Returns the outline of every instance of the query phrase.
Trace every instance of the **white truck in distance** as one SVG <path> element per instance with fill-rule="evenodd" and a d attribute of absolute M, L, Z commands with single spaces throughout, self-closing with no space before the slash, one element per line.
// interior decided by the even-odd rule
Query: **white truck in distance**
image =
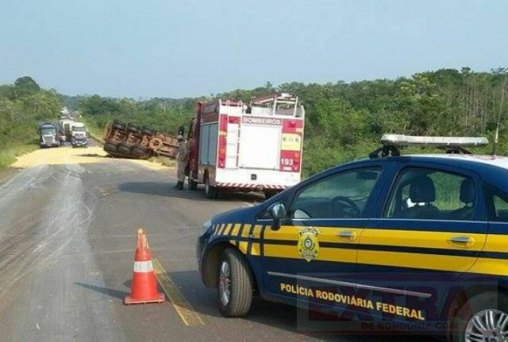
<path fill-rule="evenodd" d="M 87 132 L 85 124 L 80 122 L 74 122 L 70 124 L 71 138 L 71 143 L 73 147 L 87 147 L 88 143 L 87 136 Z"/>

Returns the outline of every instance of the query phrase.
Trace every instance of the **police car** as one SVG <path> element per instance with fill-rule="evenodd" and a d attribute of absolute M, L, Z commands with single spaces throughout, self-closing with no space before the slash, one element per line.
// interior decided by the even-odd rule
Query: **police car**
<path fill-rule="evenodd" d="M 206 286 L 217 288 L 219 309 L 225 317 L 245 316 L 249 312 L 254 292 L 266 299 L 303 307 L 309 314 L 304 321 L 313 329 L 313 312 L 335 313 L 339 319 L 326 327 L 333 330 L 363 333 L 378 329 L 394 331 L 405 330 L 447 334 L 451 340 L 468 341 L 503 341 L 508 334 L 508 157 L 480 156 L 469 154 L 466 147 L 488 144 L 485 138 L 421 137 L 397 135 L 383 135 L 381 148 L 371 154 L 370 158 L 349 163 L 326 170 L 256 206 L 234 210 L 217 216 L 206 222 L 196 247 L 202 280 Z M 408 145 L 445 146 L 450 154 L 401 155 L 399 150 Z M 342 318 L 352 319 L 346 326 Z"/>

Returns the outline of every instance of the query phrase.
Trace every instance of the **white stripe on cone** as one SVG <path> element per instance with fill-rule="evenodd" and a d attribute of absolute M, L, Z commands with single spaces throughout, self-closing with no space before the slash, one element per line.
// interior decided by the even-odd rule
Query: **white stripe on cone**
<path fill-rule="evenodd" d="M 135 261 L 134 264 L 134 272 L 144 273 L 151 272 L 153 271 L 153 267 L 151 259 L 150 261 Z"/>

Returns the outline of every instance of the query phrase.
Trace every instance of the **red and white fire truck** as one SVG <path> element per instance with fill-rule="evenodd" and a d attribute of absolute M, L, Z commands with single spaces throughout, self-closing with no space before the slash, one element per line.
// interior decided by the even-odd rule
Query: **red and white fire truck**
<path fill-rule="evenodd" d="M 279 93 L 273 95 L 255 98 L 248 104 L 241 101 L 221 100 L 197 104 L 196 115 L 192 122 L 189 132 L 189 189 L 196 189 L 197 184 L 204 184 L 206 198 L 216 198 L 219 191 L 225 190 L 240 191 L 262 191 L 269 197 L 299 182 L 301 174 L 305 111 L 303 106 L 298 102 L 298 98 L 284 93 Z"/>

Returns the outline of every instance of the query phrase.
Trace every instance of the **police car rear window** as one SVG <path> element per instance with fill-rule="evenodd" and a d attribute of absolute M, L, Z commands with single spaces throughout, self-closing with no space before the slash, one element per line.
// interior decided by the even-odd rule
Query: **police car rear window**
<path fill-rule="evenodd" d="M 490 211 L 489 219 L 492 221 L 503 222 L 508 222 L 508 195 L 503 193 L 496 189 L 490 189 L 492 190 L 487 192 L 490 193 L 491 199 L 492 207 Z"/>

